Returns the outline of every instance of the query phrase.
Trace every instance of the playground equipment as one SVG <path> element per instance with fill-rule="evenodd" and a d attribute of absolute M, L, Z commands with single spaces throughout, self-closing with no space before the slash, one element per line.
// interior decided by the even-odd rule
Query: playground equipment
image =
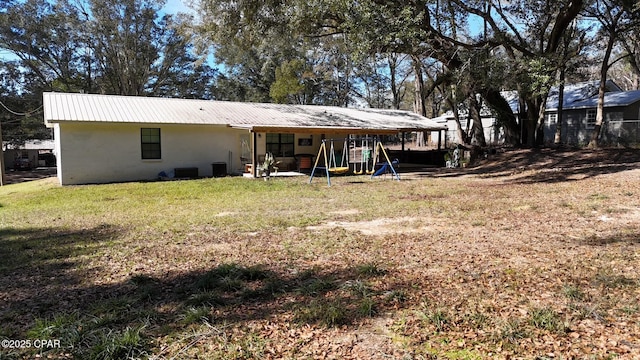
<path fill-rule="evenodd" d="M 388 155 L 381 142 L 377 142 L 376 144 L 374 158 L 374 164 L 381 164 L 381 167 L 376 171 L 371 174 L 371 178 L 384 174 L 390 171 L 394 176 L 396 180 L 400 181 L 400 176 L 396 171 L 394 165 L 398 165 L 399 162 L 396 158 L 392 161 L 390 160 Z M 377 159 L 379 158 L 380 154 L 383 154 L 386 161 L 381 163 L 377 163 Z M 375 165 L 373 167 L 375 170 Z"/>
<path fill-rule="evenodd" d="M 330 147 L 329 172 L 335 174 L 345 174 L 350 170 L 348 164 L 348 153 L 346 152 L 347 146 L 347 139 L 345 139 L 342 152 L 340 159 L 340 165 L 338 166 L 335 152 L 333 139 L 331 142 Z M 326 155 L 326 148 L 325 153 Z"/>
<path fill-rule="evenodd" d="M 366 138 L 356 139 L 354 138 L 350 139 L 350 146 L 352 149 L 352 154 L 349 160 L 353 165 L 353 174 L 357 175 L 361 175 L 365 173 L 370 173 L 369 164 L 370 159 L 371 161 L 371 149 L 368 144 L 369 144 L 369 140 L 365 137 Z M 358 164 L 360 165 L 360 169 L 358 171 Z M 358 146 L 358 141 L 360 142 L 360 146 Z"/>
<path fill-rule="evenodd" d="M 310 177 L 309 183 L 311 183 L 315 174 L 316 170 L 325 170 L 328 186 L 331 186 L 330 178 L 330 174 L 346 174 L 349 170 L 349 166 L 345 166 L 348 162 L 347 156 L 348 154 L 346 145 L 347 143 L 345 138 L 345 144 L 342 153 L 340 166 L 337 166 L 336 158 L 333 140 L 330 140 L 330 155 L 327 155 L 326 139 L 323 139 L 316 158 Z M 321 158 L 324 160 L 324 166 L 317 166 Z"/>
<path fill-rule="evenodd" d="M 395 179 L 400 180 L 400 177 L 395 169 L 399 162 L 395 159 L 391 161 L 384 147 L 380 141 L 373 140 L 374 148 L 374 155 L 370 156 L 372 151 L 369 147 L 369 139 L 365 138 L 361 140 L 360 153 L 360 170 L 357 169 L 358 160 L 355 139 L 353 145 L 352 159 L 354 165 L 353 174 L 360 175 L 365 173 L 372 176 L 371 178 L 388 173 L 392 173 Z M 347 139 L 344 142 L 339 165 L 337 159 L 334 146 L 334 140 L 330 140 L 329 153 L 328 155 L 326 141 L 323 139 L 320 147 L 310 176 L 309 183 L 311 183 L 317 170 L 324 170 L 327 178 L 327 185 L 331 186 L 330 175 L 343 174 L 348 173 L 350 169 L 348 156 L 349 150 Z M 382 154 L 385 161 L 377 162 Z M 379 170 L 375 170 L 376 166 L 380 166 Z M 320 159 L 323 159 L 323 163 L 320 163 Z M 369 166 L 370 161 L 373 163 Z"/>
<path fill-rule="evenodd" d="M 359 175 L 363 174 L 364 166 L 364 155 L 363 157 L 361 152 L 360 156 L 360 160 L 359 162 L 360 164 L 360 170 L 357 170 L 358 161 L 356 160 L 358 159 L 357 150 L 355 145 L 355 141 L 354 140 L 354 145 L 352 148 L 352 154 L 351 158 L 353 161 L 353 174 L 358 175 Z"/>

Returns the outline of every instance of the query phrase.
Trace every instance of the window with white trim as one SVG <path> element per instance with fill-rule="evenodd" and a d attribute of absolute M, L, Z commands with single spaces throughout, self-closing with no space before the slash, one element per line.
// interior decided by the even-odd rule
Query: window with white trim
<path fill-rule="evenodd" d="M 594 129 L 596 124 L 596 110 L 594 109 L 588 109 L 586 115 L 586 128 L 589 129 Z"/>
<path fill-rule="evenodd" d="M 546 113 L 545 119 L 546 125 L 551 126 L 556 124 L 557 122 L 557 113 L 548 113 L 547 115 Z"/>

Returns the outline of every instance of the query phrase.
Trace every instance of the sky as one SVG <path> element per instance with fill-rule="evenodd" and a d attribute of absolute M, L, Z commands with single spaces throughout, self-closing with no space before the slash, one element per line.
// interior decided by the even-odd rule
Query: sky
<path fill-rule="evenodd" d="M 193 12 L 193 10 L 189 8 L 187 4 L 190 0 L 167 0 L 167 1 L 163 9 L 166 13 L 169 13 L 174 14 L 179 12 L 183 12 L 187 13 L 189 12 Z"/>

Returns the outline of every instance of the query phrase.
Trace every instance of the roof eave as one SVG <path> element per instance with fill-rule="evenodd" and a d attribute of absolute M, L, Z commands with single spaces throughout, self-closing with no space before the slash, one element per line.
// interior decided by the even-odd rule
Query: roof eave
<path fill-rule="evenodd" d="M 264 125 L 258 126 L 231 126 L 233 127 L 245 129 L 254 132 L 300 133 L 319 134 L 325 133 L 340 134 L 386 134 L 393 135 L 401 132 L 422 131 L 433 131 L 446 130 L 446 127 L 430 128 L 370 128 L 348 127 L 322 127 L 300 126 L 290 126 L 274 125 L 272 126 Z"/>

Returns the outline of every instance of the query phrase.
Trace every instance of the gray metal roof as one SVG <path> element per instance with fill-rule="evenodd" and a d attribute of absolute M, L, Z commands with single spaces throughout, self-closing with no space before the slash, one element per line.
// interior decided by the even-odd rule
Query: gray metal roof
<path fill-rule="evenodd" d="M 584 101 L 590 102 L 594 99 L 597 101 L 598 88 L 600 83 L 599 81 L 593 81 L 574 84 L 567 84 L 564 89 L 563 104 L 563 109 L 574 109 L 584 107 Z M 552 87 L 547 99 L 546 111 L 557 111 L 559 104 L 559 87 Z M 625 93 L 618 86 L 615 82 L 608 80 L 606 83 L 606 88 L 607 94 L 619 94 Z M 608 103 L 608 95 L 605 98 L 605 106 L 617 106 Z"/>
<path fill-rule="evenodd" d="M 613 92 L 609 92 L 605 93 L 604 104 L 605 107 L 623 107 L 628 106 L 636 102 L 640 101 L 640 90 L 634 90 L 636 91 Z M 571 104 L 569 108 L 572 109 L 580 109 L 597 108 L 598 98 L 599 97 L 595 96 L 588 99 L 586 99 Z"/>
<path fill-rule="evenodd" d="M 227 126 L 262 131 L 273 129 L 288 129 L 297 130 L 326 129 L 346 131 L 378 131 L 443 130 L 443 126 L 417 114 L 406 111 L 373 109 L 357 109 L 325 106 L 254 103 L 144 97 L 65 93 L 44 93 L 43 98 L 45 123 L 70 122 L 105 122 L 167 124 L 195 124 Z"/>

